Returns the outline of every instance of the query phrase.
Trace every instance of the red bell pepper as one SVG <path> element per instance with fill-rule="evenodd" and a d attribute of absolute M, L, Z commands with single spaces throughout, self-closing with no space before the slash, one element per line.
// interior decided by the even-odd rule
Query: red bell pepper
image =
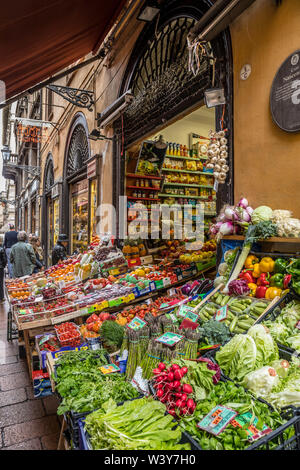
<path fill-rule="evenodd" d="M 244 270 L 240 273 L 239 278 L 245 280 L 248 284 L 251 283 L 255 283 L 256 280 L 255 279 L 253 276 L 251 271 L 249 270 Z"/>
<path fill-rule="evenodd" d="M 269 273 L 261 273 L 261 274 L 257 280 L 257 285 L 260 286 L 268 286 L 269 284 L 269 280 L 268 280 L 270 276 Z"/>
<path fill-rule="evenodd" d="M 291 274 L 287 274 L 284 276 L 283 283 L 283 287 L 284 289 L 288 289 L 289 284 L 292 278 L 292 275 Z"/>
<path fill-rule="evenodd" d="M 256 290 L 256 292 L 255 296 L 258 298 L 265 298 L 265 295 L 268 288 L 267 286 L 258 286 Z"/>

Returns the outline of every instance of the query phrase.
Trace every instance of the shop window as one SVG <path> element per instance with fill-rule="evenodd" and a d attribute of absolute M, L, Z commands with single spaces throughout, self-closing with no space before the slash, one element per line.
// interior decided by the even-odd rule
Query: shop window
<path fill-rule="evenodd" d="M 87 246 L 88 242 L 88 207 L 89 203 L 88 192 L 88 180 L 86 179 L 74 184 L 71 188 L 71 222 L 72 226 L 71 245 L 71 252 L 81 252 L 85 250 Z"/>

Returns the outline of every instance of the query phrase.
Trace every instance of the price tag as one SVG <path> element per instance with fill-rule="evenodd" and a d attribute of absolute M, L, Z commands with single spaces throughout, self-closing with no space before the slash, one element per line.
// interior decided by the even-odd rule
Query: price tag
<path fill-rule="evenodd" d="M 251 412 L 247 412 L 236 417 L 231 421 L 231 425 L 235 427 L 239 427 L 244 429 L 248 436 L 248 440 L 251 442 L 257 440 L 263 436 L 270 433 L 273 430 L 264 424 L 263 424 L 261 430 L 257 429 L 258 418 L 254 416 Z"/>
<path fill-rule="evenodd" d="M 52 334 L 48 334 L 46 335 L 40 340 L 38 344 L 40 345 L 38 346 L 40 346 L 46 342 L 50 339 L 56 336 Z"/>
<path fill-rule="evenodd" d="M 217 311 L 214 316 L 214 320 L 219 321 L 219 322 L 226 319 L 227 317 L 227 310 L 228 306 L 226 305 L 217 310 Z"/>
<path fill-rule="evenodd" d="M 213 188 L 213 189 L 216 193 L 218 190 L 218 182 L 219 181 L 215 180 Z"/>
<path fill-rule="evenodd" d="M 39 296 L 35 297 L 34 303 L 35 301 L 35 303 L 42 302 L 44 300 L 43 296 Z"/>
<path fill-rule="evenodd" d="M 95 310 L 95 306 L 91 306 L 87 307 L 88 314 L 89 313 L 93 313 Z"/>
<path fill-rule="evenodd" d="M 120 368 L 114 364 L 106 364 L 108 365 L 104 365 L 99 368 L 102 373 L 106 375 L 107 374 L 115 373 L 120 371 Z"/>
<path fill-rule="evenodd" d="M 187 312 L 185 317 L 184 318 L 184 319 L 188 319 L 196 323 L 197 323 L 197 321 L 199 317 L 199 315 L 194 312 L 190 311 L 188 312 Z"/>
<path fill-rule="evenodd" d="M 184 336 L 174 333 L 170 332 L 166 332 L 160 337 L 155 340 L 157 341 L 167 345 L 168 346 L 173 346 L 179 342 L 183 337 Z"/>
<path fill-rule="evenodd" d="M 108 302 L 109 301 L 105 300 L 101 302 L 100 307 L 101 309 L 105 309 L 108 308 Z"/>
<path fill-rule="evenodd" d="M 171 285 L 171 281 L 169 277 L 163 279 L 163 283 L 164 287 L 166 287 L 170 285 Z"/>
<path fill-rule="evenodd" d="M 217 344 L 215 345 L 210 345 L 199 348 L 199 351 L 204 350 L 211 349 L 215 349 L 219 347 L 220 345 L 221 347 L 221 344 Z"/>
<path fill-rule="evenodd" d="M 146 325 L 146 322 L 139 318 L 140 317 L 136 317 L 126 326 L 129 328 L 133 330 L 138 330 L 142 328 L 142 327 Z"/>
<path fill-rule="evenodd" d="M 135 297 L 133 293 L 130 293 L 128 296 L 129 302 L 135 300 Z"/>
<path fill-rule="evenodd" d="M 238 413 L 230 408 L 220 405 L 213 408 L 197 425 L 199 428 L 217 436 L 227 427 L 230 422 Z"/>
<path fill-rule="evenodd" d="M 183 318 L 185 318 L 188 312 L 189 313 L 194 313 L 194 309 L 191 307 L 185 305 L 181 305 L 178 311 L 177 310 L 177 315 Z"/>
<path fill-rule="evenodd" d="M 22 309 L 18 311 L 19 315 L 28 315 L 33 313 L 34 312 L 30 309 Z"/>

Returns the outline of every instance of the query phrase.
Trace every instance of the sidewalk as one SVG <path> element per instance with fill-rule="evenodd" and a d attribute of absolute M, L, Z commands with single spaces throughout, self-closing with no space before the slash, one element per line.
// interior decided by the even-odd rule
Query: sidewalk
<path fill-rule="evenodd" d="M 57 449 L 60 427 L 60 423 L 56 413 L 58 403 L 55 396 L 51 396 L 41 399 L 34 399 L 33 394 L 33 390 L 29 376 L 26 361 L 18 358 L 18 341 L 16 340 L 10 343 L 6 341 L 6 320 L 7 302 L 0 305 L 0 433 L 0 450 L 53 450 Z"/>

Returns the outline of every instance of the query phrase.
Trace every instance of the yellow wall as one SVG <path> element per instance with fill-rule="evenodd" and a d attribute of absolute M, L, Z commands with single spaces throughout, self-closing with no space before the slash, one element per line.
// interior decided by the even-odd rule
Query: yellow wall
<path fill-rule="evenodd" d="M 241 15 L 230 27 L 232 40 L 234 69 L 234 154 L 235 202 L 241 195 L 245 195 L 253 206 L 264 204 L 269 205 L 274 209 L 291 209 L 296 217 L 300 217 L 299 191 L 300 179 L 300 133 L 290 134 L 283 131 L 273 123 L 270 111 L 269 101 L 270 91 L 273 79 L 282 62 L 293 52 L 300 48 L 300 0 L 284 0 L 279 8 L 270 0 L 258 0 Z M 252 68 L 252 73 L 246 81 L 240 80 L 240 70 L 244 64 L 250 64 Z"/>

